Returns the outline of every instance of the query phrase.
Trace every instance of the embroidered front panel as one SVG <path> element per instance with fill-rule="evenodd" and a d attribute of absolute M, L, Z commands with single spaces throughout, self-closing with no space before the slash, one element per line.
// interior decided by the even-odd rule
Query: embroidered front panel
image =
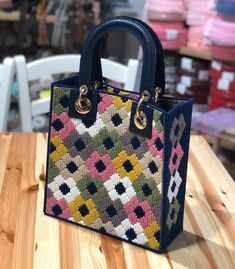
<path fill-rule="evenodd" d="M 46 199 L 46 213 L 84 226 L 88 226 L 103 233 L 112 235 L 136 244 L 155 250 L 159 249 L 161 212 L 161 192 L 163 165 L 163 144 L 164 128 L 162 124 L 162 113 L 154 110 L 152 135 L 151 139 L 135 135 L 129 131 L 130 115 L 132 100 L 122 97 L 108 94 L 100 93 L 96 121 L 92 123 L 68 117 L 70 91 L 54 86 L 53 93 L 49 154 Z M 176 191 L 169 193 L 170 200 L 176 195 Z M 172 169 L 178 164 L 173 162 Z M 180 150 L 176 148 L 180 159 Z M 179 179 L 176 184 L 180 184 Z"/>

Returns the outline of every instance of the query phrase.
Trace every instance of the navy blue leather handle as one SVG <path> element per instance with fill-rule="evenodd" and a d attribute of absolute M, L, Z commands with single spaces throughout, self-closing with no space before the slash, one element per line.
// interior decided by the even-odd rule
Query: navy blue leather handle
<path fill-rule="evenodd" d="M 155 79 L 155 87 L 159 87 L 162 89 L 162 93 L 160 94 L 164 94 L 165 90 L 165 76 L 164 57 L 164 52 L 160 41 L 157 35 L 149 25 L 142 21 L 138 19 L 134 18 L 127 18 L 136 21 L 142 24 L 152 37 L 155 44 L 156 49 L 157 53 L 157 62 L 155 74 L 154 73 Z M 99 50 L 96 50 L 95 52 L 93 65 L 96 67 L 94 71 L 95 72 L 93 76 L 95 80 L 99 80 L 99 78 L 102 78 L 102 74 Z"/>
<path fill-rule="evenodd" d="M 131 18 L 139 22 L 148 30 L 154 41 L 156 47 L 157 55 L 157 62 L 155 76 L 155 87 L 159 87 L 162 89 L 162 93 L 160 94 L 164 94 L 165 90 L 165 70 L 164 57 L 164 53 L 162 45 L 157 35 L 149 25 L 142 21 L 138 19 L 134 18 Z"/>
<path fill-rule="evenodd" d="M 164 58 L 164 54 L 162 46 L 160 41 L 157 35 L 152 29 L 151 27 L 142 21 L 134 18 L 132 18 L 122 17 L 129 20 L 133 20 L 138 22 L 138 23 L 142 24 L 146 31 L 148 31 L 152 38 L 155 44 L 155 46 L 157 53 L 157 61 L 156 70 L 154 75 L 155 79 L 155 87 L 160 87 L 162 90 L 162 95 L 165 91 L 165 79 Z M 94 54 L 93 65 L 95 67 L 93 70 L 93 80 L 100 80 L 102 79 L 101 62 L 100 64 L 99 50 L 97 49 Z"/>
<path fill-rule="evenodd" d="M 121 30 L 129 32 L 133 34 L 141 44 L 143 51 L 144 58 L 143 59 L 143 64 L 141 81 L 140 92 L 147 90 L 153 98 L 155 94 L 155 78 L 156 68 L 158 57 L 155 44 L 152 36 L 149 31 L 147 31 L 143 24 L 136 20 L 130 18 L 124 17 L 116 17 L 107 20 L 93 29 L 89 34 L 86 40 L 82 50 L 80 66 L 79 82 L 79 86 L 84 84 L 88 86 L 89 88 L 93 86 L 94 80 L 99 80 L 101 83 L 102 77 L 96 77 L 98 73 L 94 70 L 96 69 L 101 70 L 100 62 L 97 67 L 97 51 L 101 42 L 103 37 L 110 32 L 116 30 Z"/>

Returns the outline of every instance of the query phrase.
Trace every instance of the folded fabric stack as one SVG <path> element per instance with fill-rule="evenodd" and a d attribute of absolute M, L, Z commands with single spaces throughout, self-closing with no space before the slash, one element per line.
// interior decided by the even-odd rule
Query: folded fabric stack
<path fill-rule="evenodd" d="M 209 48 L 204 40 L 203 31 L 204 33 L 204 25 L 205 23 L 208 19 L 208 17 L 213 16 L 214 12 L 214 0 L 188 0 L 187 3 L 187 9 L 186 22 L 189 27 L 188 32 L 188 41 L 187 46 L 192 47 L 200 47 L 200 49 L 208 50 Z"/>
<path fill-rule="evenodd" d="M 211 98 L 210 99 L 209 109 L 212 110 L 222 106 L 231 108 L 235 109 L 235 65 L 231 65 L 225 64 L 219 61 L 212 61 L 210 70 L 211 84 L 210 94 Z"/>
<path fill-rule="evenodd" d="M 195 119 L 194 120 L 193 124 L 193 128 L 198 130 L 202 132 L 202 133 L 206 133 L 215 136 L 219 135 L 221 133 L 226 130 L 235 128 L 235 120 L 234 122 L 235 115 L 235 111 L 227 108 L 219 108 L 215 110 L 207 112 L 200 116 Z"/>
<path fill-rule="evenodd" d="M 148 0 L 147 7 L 147 14 L 149 19 L 152 20 L 174 21 L 183 21 L 185 18 L 185 13 L 186 9 L 185 2 L 184 0 Z"/>
<path fill-rule="evenodd" d="M 208 107 L 208 99 L 210 87 L 209 78 L 209 64 L 208 62 L 185 57 L 181 57 L 180 65 L 178 68 L 178 82 L 176 86 L 176 96 L 179 97 L 187 98 L 194 97 L 194 112 L 203 112 L 207 111 Z"/>
<path fill-rule="evenodd" d="M 217 0 L 216 6 L 216 10 L 218 15 L 213 18 L 208 22 L 204 32 L 204 35 L 211 44 L 211 48 L 212 56 L 217 59 L 221 60 L 230 61 L 235 61 L 235 0 Z"/>
<path fill-rule="evenodd" d="M 166 53 L 165 56 L 165 73 L 166 89 L 166 93 L 169 94 L 174 95 L 176 91 L 177 73 L 177 65 L 178 59 L 179 57 L 175 54 Z"/>
<path fill-rule="evenodd" d="M 149 0 L 147 3 L 147 13 L 149 24 L 152 28 L 158 35 L 162 43 L 164 49 L 177 49 L 182 47 L 186 45 L 187 35 L 187 31 L 184 25 L 185 13 L 186 9 L 185 0 Z"/>

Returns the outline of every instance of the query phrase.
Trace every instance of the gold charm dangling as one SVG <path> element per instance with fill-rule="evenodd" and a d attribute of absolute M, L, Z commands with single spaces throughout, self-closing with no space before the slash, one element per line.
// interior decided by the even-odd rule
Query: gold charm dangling
<path fill-rule="evenodd" d="M 141 103 L 149 100 L 150 97 L 149 94 L 145 94 L 149 92 L 145 91 L 144 91 L 140 100 L 137 107 L 136 112 L 134 116 L 134 122 L 137 128 L 142 130 L 146 128 L 147 124 L 147 119 L 146 114 L 142 111 L 140 109 Z"/>
<path fill-rule="evenodd" d="M 91 103 L 89 99 L 83 96 L 87 95 L 88 91 L 88 87 L 86 85 L 82 85 L 79 90 L 80 91 L 79 96 L 75 103 L 75 108 L 78 113 L 83 115 L 88 114 L 91 110 Z"/>

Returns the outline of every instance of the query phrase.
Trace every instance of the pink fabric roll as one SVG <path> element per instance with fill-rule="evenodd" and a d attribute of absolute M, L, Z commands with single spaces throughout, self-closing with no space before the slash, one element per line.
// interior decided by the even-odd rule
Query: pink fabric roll
<path fill-rule="evenodd" d="M 202 26 L 209 15 L 213 14 L 213 10 L 215 5 L 214 1 L 210 0 L 188 0 L 187 7 L 187 16 L 186 14 L 187 24 L 190 26 Z"/>
<path fill-rule="evenodd" d="M 213 58 L 226 61 L 235 62 L 235 47 L 227 47 L 215 46 L 211 46 L 211 50 Z"/>
<path fill-rule="evenodd" d="M 181 20 L 183 21 L 185 17 L 186 9 L 186 4 L 184 0 L 148 0 L 147 5 L 147 12 L 149 19 L 154 20 L 172 21 L 176 20 L 177 21 Z"/>
<path fill-rule="evenodd" d="M 168 50 L 174 49 L 178 49 L 185 46 L 186 44 L 186 37 L 185 35 L 185 39 L 178 40 L 174 40 L 168 41 L 162 40 L 161 42 L 164 49 L 170 49 Z"/>
<path fill-rule="evenodd" d="M 192 47 L 196 47 L 200 49 L 207 50 L 209 49 L 208 44 L 209 43 L 210 44 L 206 38 L 204 36 L 204 26 L 209 17 L 214 16 L 215 0 L 188 0 L 187 3 L 187 9 L 186 22 L 188 26 L 189 24 L 188 37 L 188 41 L 187 46 Z"/>
<path fill-rule="evenodd" d="M 170 23 L 156 22 L 151 21 L 149 24 L 154 31 L 156 32 L 162 43 L 164 49 L 177 49 L 181 47 L 186 45 L 187 34 L 187 30 L 186 30 L 181 22 Z"/>
<path fill-rule="evenodd" d="M 218 17 L 214 17 L 207 25 L 207 30 L 205 31 L 205 35 L 211 42 L 213 44 L 220 46 L 235 46 L 235 21 L 227 21 L 223 18 Z"/>
<path fill-rule="evenodd" d="M 156 32 L 159 38 L 163 41 L 169 41 L 173 40 L 178 41 L 183 39 L 185 40 L 186 38 L 187 32 L 185 28 L 175 27 L 172 25 L 167 24 L 166 26 L 161 25 L 163 24 L 154 23 L 150 23 L 151 28 Z"/>
<path fill-rule="evenodd" d="M 186 6 L 184 0 L 157 0 L 159 1 L 153 0 L 149 0 L 148 2 L 148 6 L 149 8 L 157 11 L 157 12 L 170 13 L 178 12 L 179 13 L 184 13 L 186 9 Z"/>
<path fill-rule="evenodd" d="M 175 13 L 177 12 L 172 13 L 168 13 L 158 12 L 152 9 L 148 9 L 147 12 L 147 17 L 151 20 L 155 20 L 160 21 L 160 20 L 165 22 L 174 21 L 184 21 L 185 17 L 186 16 L 182 13 Z"/>
<path fill-rule="evenodd" d="M 181 21 L 168 22 L 158 21 L 150 21 L 150 24 L 154 27 L 158 28 L 171 29 L 169 28 L 174 29 L 181 29 L 185 27 L 183 22 Z"/>
<path fill-rule="evenodd" d="M 203 34 L 203 27 L 201 26 L 192 26 L 188 28 L 187 46 L 190 47 L 191 47 L 206 51 L 210 51 L 210 46 L 208 46 Z"/>

